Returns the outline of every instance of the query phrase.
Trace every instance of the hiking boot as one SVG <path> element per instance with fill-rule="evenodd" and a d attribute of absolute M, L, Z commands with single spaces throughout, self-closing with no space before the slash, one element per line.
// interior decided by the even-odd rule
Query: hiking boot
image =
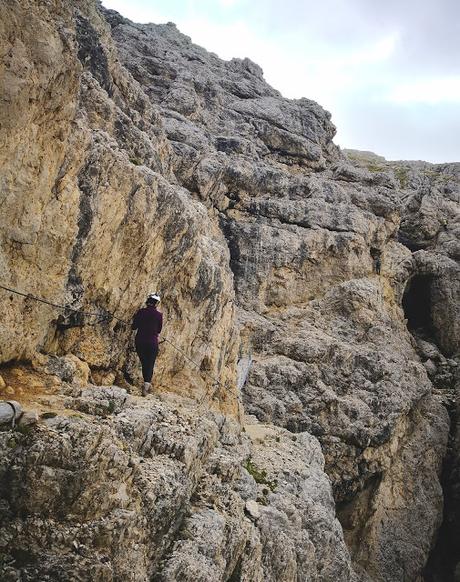
<path fill-rule="evenodd" d="M 147 382 L 144 382 L 142 389 L 142 396 L 144 396 L 144 397 L 150 392 L 151 388 L 151 383 Z"/>

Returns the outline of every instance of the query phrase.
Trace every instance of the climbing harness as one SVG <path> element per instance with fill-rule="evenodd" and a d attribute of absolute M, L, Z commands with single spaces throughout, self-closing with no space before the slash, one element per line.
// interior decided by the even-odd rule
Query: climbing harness
<path fill-rule="evenodd" d="M 66 305 L 55 303 L 29 293 L 25 293 L 16 289 L 0 284 L 0 288 L 6 291 L 40 303 L 48 305 L 57 309 L 61 309 L 65 311 L 70 311 L 88 317 L 101 317 L 101 314 L 96 312 L 89 312 Z M 163 337 L 160 344 L 165 342 L 169 344 L 187 360 L 191 363 L 198 369 L 202 366 L 201 365 L 188 356 L 182 349 L 177 346 L 166 337 Z M 213 380 L 212 389 L 213 396 L 219 387 L 225 387 L 220 380 L 205 370 L 202 370 L 203 373 Z M 125 325 L 130 325 L 128 322 L 109 312 L 95 324 L 114 319 Z M 209 394 L 210 390 L 208 389 L 199 403 L 200 406 Z M 215 385 L 218 387 L 214 389 Z"/>

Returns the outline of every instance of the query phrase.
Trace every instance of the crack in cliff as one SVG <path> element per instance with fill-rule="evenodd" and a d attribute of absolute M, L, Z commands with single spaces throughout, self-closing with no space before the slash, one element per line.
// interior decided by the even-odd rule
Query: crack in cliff
<path fill-rule="evenodd" d="M 86 166 L 80 173 L 78 177 L 78 186 L 80 191 L 80 195 L 78 225 L 78 230 L 71 253 L 71 264 L 68 275 L 67 288 L 72 295 L 73 302 L 78 301 L 84 293 L 84 288 L 82 279 L 77 270 L 77 263 L 83 249 L 84 244 L 91 230 L 93 224 L 94 218 L 93 199 L 96 194 L 92 182 L 93 176 L 98 174 L 97 166 L 88 161 Z M 98 183 L 96 191 L 99 185 Z"/>
<path fill-rule="evenodd" d="M 456 443 L 459 433 L 459 416 L 458 403 L 444 399 L 444 404 L 449 414 L 450 420 L 450 427 L 448 447 L 443 463 L 441 482 L 444 497 L 443 518 L 438 534 L 436 542 L 433 547 L 423 574 L 425 582 L 454 582 L 458 579 L 455 576 L 456 567 L 459 562 L 458 548 L 460 547 L 460 527 L 458 521 L 460 514 L 460 496 L 458 492 L 460 480 L 460 472 L 457 466 L 458 460 L 458 443 Z"/>
<path fill-rule="evenodd" d="M 84 68 L 88 68 L 100 84 L 107 92 L 109 96 L 113 96 L 113 84 L 109 69 L 108 60 L 103 47 L 99 40 L 99 35 L 88 20 L 78 13 L 75 18 L 76 28 L 76 38 L 78 45 L 78 51 L 77 56 Z"/>
<path fill-rule="evenodd" d="M 242 214 L 248 217 L 259 219 L 260 218 L 264 218 L 268 221 L 273 221 L 269 224 L 272 228 L 281 230 L 285 227 L 294 226 L 306 230 L 319 230 L 333 233 L 357 235 L 362 236 L 360 232 L 351 229 L 329 226 L 323 226 L 309 222 L 306 220 L 290 220 L 286 218 L 265 213 L 259 211 L 255 212 L 254 209 L 239 208 L 235 206 L 231 210 L 235 209 Z M 237 222 L 225 213 L 224 214 L 229 222 Z M 289 228 L 284 230 L 291 232 Z"/>

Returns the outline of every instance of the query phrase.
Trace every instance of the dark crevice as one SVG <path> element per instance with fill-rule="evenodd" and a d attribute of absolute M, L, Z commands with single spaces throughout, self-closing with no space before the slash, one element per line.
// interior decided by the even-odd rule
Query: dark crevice
<path fill-rule="evenodd" d="M 457 365 L 449 359 L 439 342 L 440 333 L 439 324 L 433 316 L 439 300 L 436 291 L 436 277 L 424 274 L 417 274 L 408 282 L 403 297 L 402 304 L 407 321 L 408 329 L 415 339 L 415 348 L 423 362 L 427 363 L 427 371 L 433 386 L 433 390 L 446 408 L 450 419 L 450 430 L 447 450 L 444 458 L 440 480 L 444 496 L 443 520 L 423 573 L 423 582 L 454 582 L 460 579 L 456 577 L 458 570 L 460 539 L 460 463 L 458 459 L 459 441 L 459 409 L 456 400 L 456 391 L 455 386 L 458 381 Z M 418 245 L 413 251 L 422 247 Z"/>
<path fill-rule="evenodd" d="M 80 192 L 79 214 L 78 223 L 78 231 L 71 256 L 72 265 L 76 263 L 81 253 L 85 241 L 88 236 L 92 226 L 94 218 L 93 200 L 94 192 L 94 179 L 98 171 L 92 164 L 90 159 L 86 166 L 78 177 L 78 185 Z"/>
<path fill-rule="evenodd" d="M 236 283 L 236 278 L 243 274 L 241 263 L 241 252 L 238 235 L 232 230 L 232 221 L 223 214 L 219 214 L 219 226 L 226 240 L 230 254 L 230 267 L 235 277 L 235 285 Z"/>
<path fill-rule="evenodd" d="M 228 582 L 240 582 L 242 574 L 242 570 L 243 558 L 244 553 L 243 553 L 238 560 L 233 571 L 228 579 Z M 249 544 L 247 542 L 245 550 L 248 548 Z"/>
<path fill-rule="evenodd" d="M 369 516 L 372 515 L 372 503 L 379 488 L 383 476 L 381 471 L 372 475 L 357 495 L 355 490 L 347 497 L 343 500 L 336 503 L 336 514 L 342 526 L 347 545 L 350 550 L 353 559 L 355 559 L 363 540 L 367 539 L 365 531 Z"/>
<path fill-rule="evenodd" d="M 99 39 L 98 33 L 87 19 L 77 14 L 75 21 L 76 27 L 76 38 L 78 45 L 78 51 L 77 56 L 84 68 L 90 71 L 94 77 L 107 92 L 110 97 L 113 93 L 113 85 L 109 69 L 108 60 L 103 47 Z"/>
<path fill-rule="evenodd" d="M 402 304 L 407 321 L 407 327 L 412 334 L 422 338 L 430 340 L 434 343 L 435 333 L 435 329 L 432 318 L 432 289 L 433 277 L 426 275 L 415 275 L 408 283 L 404 292 Z"/>
<path fill-rule="evenodd" d="M 412 252 L 414 252 L 425 249 L 429 246 L 429 242 L 421 242 L 413 240 L 408 234 L 400 231 L 398 233 L 398 241 L 405 246 Z"/>
<path fill-rule="evenodd" d="M 423 582 L 456 582 L 455 571 L 460 559 L 459 549 L 460 545 L 460 525 L 459 521 L 460 513 L 460 494 L 458 490 L 460 482 L 460 466 L 457 459 L 458 451 L 457 447 L 459 411 L 454 402 L 446 406 L 451 420 L 448 449 L 444 460 L 441 481 L 444 496 L 443 521 L 438 533 L 438 537 L 429 557 L 427 564 L 423 573 Z"/>

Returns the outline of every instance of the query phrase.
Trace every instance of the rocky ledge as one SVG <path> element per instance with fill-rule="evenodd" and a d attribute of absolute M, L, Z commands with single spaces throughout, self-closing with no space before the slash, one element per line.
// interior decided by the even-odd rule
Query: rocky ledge
<path fill-rule="evenodd" d="M 293 435 L 284 429 L 261 424 L 249 417 L 242 426 L 228 416 L 207 411 L 195 402 L 166 394 L 145 398 L 132 396 L 119 387 L 79 386 L 76 378 L 70 383 L 61 383 L 56 375 L 46 375 L 41 378 L 55 381 L 53 393 L 37 399 L 43 410 L 35 423 L 19 422 L 17 430 L 0 432 L 0 487 L 2 522 L 2 580 L 161 580 L 167 581 L 188 580 L 289 580 L 308 575 L 308 579 L 352 579 L 349 558 L 335 510 L 331 486 L 324 470 L 324 460 L 318 441 L 306 432 Z M 15 371 L 16 381 L 30 382 L 33 370 Z"/>

